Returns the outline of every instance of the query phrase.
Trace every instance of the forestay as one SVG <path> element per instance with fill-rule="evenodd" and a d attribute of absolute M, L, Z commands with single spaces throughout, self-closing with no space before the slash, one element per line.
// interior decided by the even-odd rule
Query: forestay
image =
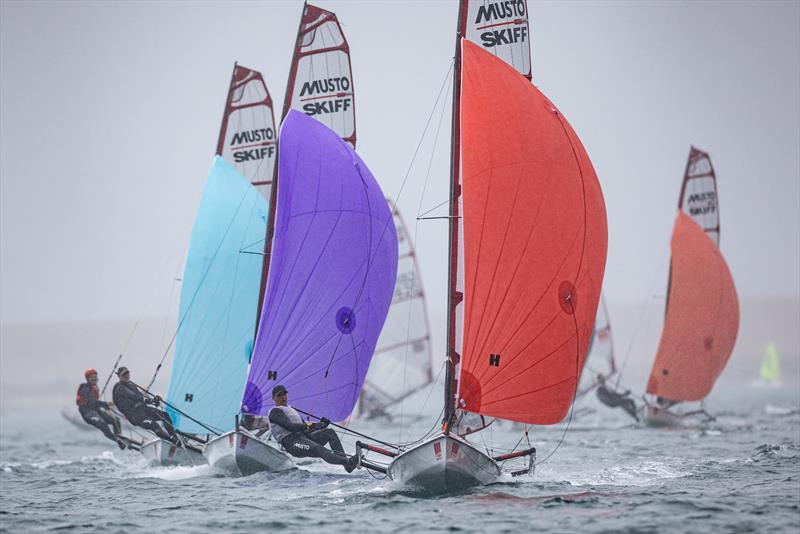
<path fill-rule="evenodd" d="M 259 323 L 255 349 L 242 406 L 243 413 L 266 414 L 272 405 L 271 390 L 277 384 L 286 385 L 293 406 L 337 420 L 346 419 L 354 407 L 392 298 L 397 268 L 397 239 L 391 213 L 380 188 L 364 162 L 337 134 L 315 120 L 296 111 L 290 111 L 281 127 L 275 229 L 268 275 L 268 286 Z"/>
<path fill-rule="evenodd" d="M 171 405 L 216 429 L 227 430 L 233 427 L 242 393 L 252 348 L 258 292 L 262 269 L 261 255 L 245 252 L 260 252 L 266 228 L 266 202 L 254 187 L 221 157 L 215 157 L 196 216 L 184 269 L 175 351 L 167 399 Z M 170 414 L 177 428 L 185 432 L 206 433 L 206 429 L 172 410 Z"/>
<path fill-rule="evenodd" d="M 256 187 L 265 199 L 269 199 L 271 184 L 276 156 L 277 141 L 272 101 L 262 76 L 259 72 L 235 64 L 222 121 L 216 153 L 232 165 Z"/>
<path fill-rule="evenodd" d="M 571 405 L 591 337 L 604 272 L 607 243 L 605 207 L 600 186 L 589 158 L 575 133 L 554 105 L 511 66 L 484 52 L 474 43 L 462 40 L 463 68 L 461 91 L 461 183 L 463 204 L 464 282 L 464 324 L 458 407 L 475 413 L 532 424 L 552 424 L 562 420 Z"/>
<path fill-rule="evenodd" d="M 585 394 L 594 388 L 597 384 L 599 374 L 608 380 L 617 370 L 615 361 L 611 327 L 605 302 L 601 294 L 600 304 L 598 307 L 588 354 L 579 385 L 578 396 Z"/>
<path fill-rule="evenodd" d="M 518 72 L 530 80 L 531 76 L 531 55 L 529 42 L 530 38 L 527 4 L 526 0 L 461 0 L 467 4 L 466 15 L 466 37 L 471 41 L 515 68 Z"/>
<path fill-rule="evenodd" d="M 299 110 L 326 125 L 354 147 L 356 143 L 355 112 L 353 86 L 349 47 L 341 27 L 335 14 L 309 4 L 305 4 L 297 36 L 282 117 L 286 116 L 290 108 Z"/>
<path fill-rule="evenodd" d="M 698 401 L 706 396 L 729 359 L 738 333 L 739 317 L 738 298 L 731 274 L 724 259 L 715 244 L 692 218 L 683 211 L 678 211 L 671 242 L 672 252 L 669 299 L 663 332 L 647 386 L 647 393 L 679 401 Z"/>
<path fill-rule="evenodd" d="M 364 415 L 380 415 L 403 400 L 431 383 L 433 378 L 430 332 L 424 291 L 411 236 L 397 207 L 389 200 L 398 241 L 398 269 L 393 298 L 384 327 L 380 335 L 359 400 L 359 411 Z"/>

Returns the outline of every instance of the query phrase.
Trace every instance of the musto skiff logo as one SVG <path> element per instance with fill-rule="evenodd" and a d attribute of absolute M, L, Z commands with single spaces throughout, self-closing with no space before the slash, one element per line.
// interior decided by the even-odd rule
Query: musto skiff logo
<path fill-rule="evenodd" d="M 474 22 L 475 30 L 487 30 L 480 34 L 481 44 L 486 48 L 491 48 L 500 45 L 510 45 L 520 42 L 525 43 L 527 39 L 527 32 L 525 0 L 506 0 L 480 5 Z"/>
<path fill-rule="evenodd" d="M 348 111 L 352 108 L 352 94 L 350 80 L 343 76 L 309 81 L 304 83 L 299 94 L 299 100 L 302 105 L 302 111 L 310 116 Z"/>
<path fill-rule="evenodd" d="M 707 191 L 702 193 L 695 193 L 690 195 L 687 200 L 687 208 L 690 216 L 703 215 L 716 212 L 716 194 L 712 191 Z"/>
<path fill-rule="evenodd" d="M 265 128 L 253 129 L 235 132 L 229 144 L 229 148 L 232 152 L 233 158 L 236 163 L 240 163 L 255 160 L 260 160 L 273 157 L 275 153 L 274 129 L 270 127 Z"/>

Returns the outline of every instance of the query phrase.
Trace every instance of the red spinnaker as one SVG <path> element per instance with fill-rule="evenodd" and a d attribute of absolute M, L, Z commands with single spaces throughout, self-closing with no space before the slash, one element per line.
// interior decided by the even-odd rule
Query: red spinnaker
<path fill-rule="evenodd" d="M 459 408 L 489 416 L 533 424 L 555 424 L 564 418 L 573 399 L 590 340 L 602 284 L 607 248 L 607 226 L 603 194 L 589 158 L 573 129 L 552 103 L 515 69 L 467 40 L 462 41 L 461 149 L 465 276 L 465 324 L 459 396 Z"/>
<path fill-rule="evenodd" d="M 725 261 L 714 242 L 692 218 L 683 211 L 678 211 L 671 242 L 672 257 L 669 302 L 664 327 L 657 354 L 647 385 L 647 393 L 679 401 L 698 401 L 709 393 L 730 357 L 738 333 L 739 311 L 738 299 L 733 279 Z"/>

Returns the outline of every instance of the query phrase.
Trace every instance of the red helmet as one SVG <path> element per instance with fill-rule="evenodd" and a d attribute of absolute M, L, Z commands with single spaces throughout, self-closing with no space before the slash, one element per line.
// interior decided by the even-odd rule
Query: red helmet
<path fill-rule="evenodd" d="M 87 380 L 91 375 L 96 375 L 98 374 L 96 370 L 93 368 L 88 368 L 90 369 L 85 370 L 84 375 Z"/>

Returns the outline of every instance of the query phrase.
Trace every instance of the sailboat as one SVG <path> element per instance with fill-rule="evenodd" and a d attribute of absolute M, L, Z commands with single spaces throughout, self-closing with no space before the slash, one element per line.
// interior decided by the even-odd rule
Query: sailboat
<path fill-rule="evenodd" d="M 398 271 L 393 299 L 384 328 L 381 333 L 358 403 L 359 415 L 366 418 L 390 417 L 397 412 L 397 407 L 406 399 L 429 386 L 434 380 L 433 374 L 430 331 L 426 301 L 411 235 L 398 209 L 391 200 L 387 200 L 392 212 L 398 240 Z"/>
<path fill-rule="evenodd" d="M 469 441 L 467 436 L 481 431 L 471 421 L 497 418 L 529 424 L 556 424 L 567 415 L 575 394 L 594 324 L 602 283 L 607 247 L 606 215 L 602 191 L 590 161 L 576 134 L 556 107 L 513 66 L 465 38 L 471 6 L 461 2 L 454 74 L 453 133 L 451 152 L 451 182 L 447 353 L 443 426 L 441 433 L 412 447 L 389 451 L 361 442 L 358 447 L 391 457 L 386 471 L 391 479 L 432 492 L 445 492 L 493 482 L 501 479 L 501 461 L 535 455 L 533 447 L 495 456 Z M 511 12 L 504 25 L 518 28 L 517 18 Z M 532 457 L 527 469 L 517 471 L 517 475 L 533 471 Z M 480 17 L 480 23 L 499 23 Z"/>
<path fill-rule="evenodd" d="M 220 433 L 233 425 L 243 389 L 255 320 L 256 300 L 261 277 L 261 259 L 256 248 L 247 255 L 248 249 L 262 242 L 266 226 L 266 202 L 254 187 L 222 158 L 217 156 L 214 160 L 196 216 L 184 269 L 174 356 L 167 398 L 167 410 L 176 429 L 186 434 Z M 193 447 L 181 447 L 157 438 L 142 445 L 142 454 L 154 464 L 205 464 L 201 451 Z"/>
<path fill-rule="evenodd" d="M 299 110 L 328 127 L 353 148 L 356 141 L 353 86 L 348 44 L 335 14 L 308 4 L 304 4 L 295 45 L 282 115 L 284 127 L 292 109 Z M 212 440 L 206 448 L 206 456 L 211 464 L 217 468 L 234 474 L 247 474 L 264 470 L 271 471 L 287 469 L 294 465 L 289 455 L 280 450 L 278 446 L 237 422 L 235 430 L 218 439 Z M 270 250 L 274 225 L 270 222 L 267 235 L 263 276 L 259 297 L 258 318 L 265 309 L 267 280 L 272 258 Z M 242 404 L 242 410 L 250 419 L 255 412 L 256 404 L 251 400 Z M 270 221 L 274 220 L 273 211 L 280 200 L 274 193 L 270 198 Z M 345 154 L 332 155 L 330 163 L 351 157 Z M 272 184 L 278 184 L 279 166 L 274 168 Z M 295 131 L 309 126 L 294 126 Z M 251 375 L 257 372 L 251 363 Z M 298 398 L 293 390 L 292 399 Z M 298 117 L 293 122 L 302 123 Z"/>
<path fill-rule="evenodd" d="M 276 149 L 272 102 L 262 74 L 235 63 L 226 100 L 214 162 L 197 212 L 184 270 L 179 319 L 175 342 L 176 347 L 167 399 L 167 410 L 179 431 L 189 434 L 221 433 L 232 429 L 244 386 L 253 337 L 262 266 L 261 252 L 266 229 L 267 207 Z M 142 446 L 142 453 L 152 465 L 181 463 L 196 464 L 206 463 L 198 447 L 182 449 L 162 439 L 152 439 Z M 192 414 L 194 421 L 182 416 L 181 412 Z"/>
<path fill-rule="evenodd" d="M 760 379 L 755 383 L 759 386 L 768 385 L 774 387 L 778 387 L 781 385 L 780 376 L 781 375 L 779 354 L 776 346 L 774 342 L 769 342 L 765 349 L 763 358 L 759 370 Z"/>
<path fill-rule="evenodd" d="M 684 177 L 671 242 L 672 253 L 664 328 L 647 385 L 647 393 L 657 398 L 646 400 L 646 421 L 652 425 L 680 425 L 691 421 L 691 415 L 709 417 L 703 408 L 685 413 L 673 408 L 683 402 L 702 401 L 709 393 L 727 363 L 735 344 L 739 323 L 739 304 L 733 278 L 719 249 L 720 228 L 718 199 L 715 174 L 709 154 L 691 146 Z"/>
<path fill-rule="evenodd" d="M 280 383 L 290 391 L 293 406 L 340 422 L 348 417 L 355 404 L 392 298 L 397 266 L 397 241 L 391 215 L 380 188 L 362 160 L 335 132 L 297 110 L 291 110 L 280 127 L 276 217 L 269 255 L 268 284 L 240 411 L 249 416 L 266 416 L 271 408 L 271 389 Z M 285 451 L 239 428 L 209 442 L 204 451 L 211 465 L 239 474 L 290 468 L 293 464 Z"/>

